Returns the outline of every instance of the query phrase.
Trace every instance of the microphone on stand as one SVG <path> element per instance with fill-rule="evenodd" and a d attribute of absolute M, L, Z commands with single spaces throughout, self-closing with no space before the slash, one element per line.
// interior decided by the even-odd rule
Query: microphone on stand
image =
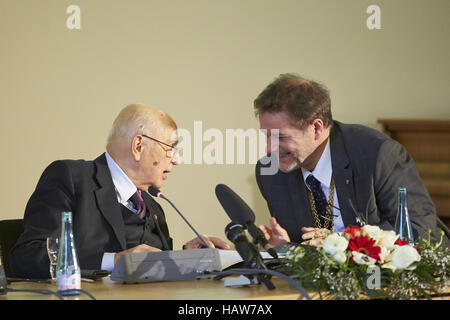
<path fill-rule="evenodd" d="M 148 191 L 152 196 L 166 200 L 176 211 L 191 229 L 203 243 L 207 248 L 211 248 L 204 239 L 195 229 L 176 207 L 168 198 L 163 195 L 159 189 L 153 186 L 150 186 L 148 190 Z"/>
<path fill-rule="evenodd" d="M 246 227 L 256 243 L 260 244 L 273 258 L 277 259 L 278 257 L 276 250 L 271 246 L 261 230 L 254 224 L 255 216 L 251 208 L 247 205 L 243 199 L 227 186 L 223 184 L 218 184 L 215 189 L 216 196 L 224 209 L 232 221 L 234 221 Z"/>
<path fill-rule="evenodd" d="M 227 225 L 225 229 L 225 233 L 228 239 L 234 243 L 236 249 L 244 261 L 244 265 L 249 269 L 231 269 L 214 278 L 217 280 L 231 274 L 236 273 L 243 275 L 250 279 L 249 276 L 255 275 L 260 282 L 264 283 L 269 290 L 276 288 L 271 281 L 271 275 L 275 275 L 285 280 L 293 286 L 307 299 L 311 299 L 307 293 L 299 283 L 282 273 L 273 270 L 269 270 L 265 264 L 259 251 L 254 243 L 250 242 L 245 233 L 245 226 L 247 226 L 249 232 L 257 243 L 261 244 L 276 260 L 278 256 L 274 248 L 269 244 L 262 231 L 254 224 L 255 218 L 253 211 L 250 208 L 240 197 L 224 184 L 218 184 L 215 189 L 217 197 L 230 218 L 233 221 Z"/>
<path fill-rule="evenodd" d="M 242 258 L 244 262 L 244 267 L 247 268 L 261 270 L 267 270 L 262 258 L 258 250 L 254 244 L 249 242 L 242 225 L 235 222 L 232 222 L 227 225 L 225 229 L 225 233 L 228 239 L 234 243 L 236 250 Z M 275 289 L 275 287 L 270 280 L 271 276 L 270 275 L 258 273 L 257 278 L 266 285 L 269 290 Z"/>
<path fill-rule="evenodd" d="M 243 225 L 233 222 L 231 222 L 226 226 L 225 230 L 225 234 L 230 241 L 235 245 L 236 250 L 240 255 L 248 268 L 257 268 L 266 269 L 263 261 L 257 249 L 254 244 L 250 243 L 245 233 Z"/>

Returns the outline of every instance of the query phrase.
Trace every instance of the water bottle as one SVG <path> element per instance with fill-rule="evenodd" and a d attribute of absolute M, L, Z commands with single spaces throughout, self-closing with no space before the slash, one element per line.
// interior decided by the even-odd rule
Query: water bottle
<path fill-rule="evenodd" d="M 2 295 L 6 294 L 7 290 L 7 281 L 4 269 L 2 263 L 2 258 L 1 243 L 0 245 L 0 295 Z"/>
<path fill-rule="evenodd" d="M 398 207 L 395 228 L 396 233 L 399 235 L 400 239 L 406 242 L 410 245 L 414 245 L 414 238 L 413 234 L 407 206 L 407 198 L 406 200 L 407 195 L 406 188 L 400 187 L 398 190 Z"/>
<path fill-rule="evenodd" d="M 57 265 L 57 290 L 63 295 L 77 295 L 80 293 L 75 289 L 81 289 L 81 272 L 76 253 L 73 234 L 72 213 L 70 212 L 62 212 L 62 228 L 59 247 Z"/>

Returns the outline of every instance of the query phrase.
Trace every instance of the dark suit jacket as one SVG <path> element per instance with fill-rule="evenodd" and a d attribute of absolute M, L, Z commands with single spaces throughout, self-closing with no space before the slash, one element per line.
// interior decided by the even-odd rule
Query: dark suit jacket
<path fill-rule="evenodd" d="M 447 236 L 445 240 L 448 246 L 448 230 L 438 217 L 433 203 L 425 187 L 420 178 L 413 160 L 404 147 L 381 132 L 359 125 L 343 124 L 335 121 L 330 132 L 330 145 L 333 175 L 341 214 L 345 226 L 356 224 L 356 216 L 350 204 L 350 200 L 359 212 L 368 217 L 368 223 L 386 230 L 394 230 L 397 208 L 397 187 L 407 187 L 407 203 L 413 230 L 417 239 L 418 235 L 426 237 L 428 228 L 433 230 L 434 240 L 437 236 L 436 226 L 445 229 Z M 274 175 L 261 175 L 260 171 L 262 164 L 258 162 L 255 173 L 259 188 L 268 205 L 271 215 L 275 217 L 282 227 L 286 229 L 292 242 L 301 242 L 301 227 L 309 227 L 313 226 L 311 210 L 304 181 L 300 170 L 284 173 L 280 171 Z"/>
<path fill-rule="evenodd" d="M 71 211 L 73 215 L 73 229 L 76 248 L 81 269 L 100 269 L 104 252 L 119 252 L 127 249 L 125 227 L 111 175 L 106 160 L 105 153 L 93 161 L 75 160 L 65 160 L 55 161 L 46 168 L 41 177 L 34 192 L 29 200 L 25 210 L 24 221 L 24 231 L 11 251 L 10 256 L 11 265 L 16 276 L 36 278 L 45 278 L 49 276 L 49 259 L 46 252 L 46 238 L 50 236 L 59 237 L 61 230 L 61 211 Z M 143 198 L 152 215 L 157 215 L 157 230 L 163 244 L 163 250 L 172 250 L 172 243 L 163 211 L 159 204 L 146 192 L 142 192 Z"/>

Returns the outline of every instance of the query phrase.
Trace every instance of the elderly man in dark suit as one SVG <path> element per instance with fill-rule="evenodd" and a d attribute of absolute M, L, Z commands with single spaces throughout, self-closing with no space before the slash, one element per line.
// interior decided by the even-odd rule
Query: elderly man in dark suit
<path fill-rule="evenodd" d="M 255 111 L 259 118 L 261 129 L 267 133 L 267 157 L 259 161 L 256 167 L 256 177 L 259 188 L 268 205 L 271 215 L 270 226 L 259 226 L 273 245 L 280 245 L 291 241 L 319 245 L 330 229 L 339 232 L 349 225 L 355 225 L 361 217 L 369 224 L 388 230 L 394 229 L 397 210 L 397 191 L 399 187 L 406 187 L 408 194 L 408 208 L 413 231 L 416 241 L 418 236 L 427 237 L 429 228 L 434 239 L 438 237 L 438 228 L 442 228 L 446 233 L 444 241 L 448 246 L 449 231 L 437 216 L 435 208 L 426 189 L 419 176 L 413 160 L 406 150 L 397 142 L 380 132 L 360 125 L 343 124 L 332 119 L 330 98 L 327 89 L 315 81 L 307 80 L 295 74 L 282 74 L 263 90 L 254 102 Z M 272 167 L 275 162 L 278 170 L 266 170 L 269 162 Z"/>
<path fill-rule="evenodd" d="M 49 260 L 46 250 L 46 238 L 59 236 L 61 228 L 61 212 L 70 210 L 73 214 L 73 227 L 76 248 L 81 269 L 105 269 L 111 271 L 121 254 L 128 252 L 148 252 L 172 249 L 172 241 L 163 211 L 159 204 L 145 192 L 151 185 L 161 189 L 164 180 L 178 162 L 176 125 L 170 116 L 159 110 L 144 105 L 134 104 L 126 107 L 120 112 L 114 122 L 108 138 L 106 152 L 93 161 L 75 160 L 62 160 L 53 162 L 44 171 L 26 207 L 24 218 L 24 231 L 11 251 L 10 260 L 15 275 L 20 277 L 41 278 L 49 277 Z M 218 238 L 203 236 L 210 246 L 228 249 L 228 245 Z M 188 249 L 200 248 L 204 244 L 198 237 L 187 243 L 184 247 Z"/>

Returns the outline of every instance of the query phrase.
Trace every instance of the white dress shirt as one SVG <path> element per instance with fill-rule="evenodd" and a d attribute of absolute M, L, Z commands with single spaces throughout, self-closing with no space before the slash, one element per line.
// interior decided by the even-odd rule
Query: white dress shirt
<path fill-rule="evenodd" d="M 118 202 L 122 204 L 135 213 L 137 212 L 137 210 L 129 199 L 137 190 L 137 188 L 129 178 L 107 152 L 105 153 L 108 167 L 110 171 L 116 192 Z M 114 267 L 114 257 L 115 253 L 104 253 L 101 266 L 102 270 L 112 271 Z"/>
<path fill-rule="evenodd" d="M 106 151 L 106 156 L 107 164 L 111 174 L 113 182 L 116 192 L 118 202 L 122 204 L 132 211 L 137 213 L 137 211 L 133 204 L 129 199 L 137 190 L 137 188 L 129 178 Z"/>
<path fill-rule="evenodd" d="M 306 183 L 306 179 L 311 173 L 320 183 L 323 191 L 328 202 L 330 190 L 330 186 L 332 174 L 332 162 L 331 157 L 330 144 L 329 139 L 325 148 L 316 166 L 312 172 L 309 171 L 303 168 L 301 168 L 305 185 L 309 188 L 308 184 Z M 334 188 L 333 207 L 333 232 L 341 232 L 345 230 L 345 228 L 339 208 L 338 198 L 337 195 L 336 188 Z"/>

